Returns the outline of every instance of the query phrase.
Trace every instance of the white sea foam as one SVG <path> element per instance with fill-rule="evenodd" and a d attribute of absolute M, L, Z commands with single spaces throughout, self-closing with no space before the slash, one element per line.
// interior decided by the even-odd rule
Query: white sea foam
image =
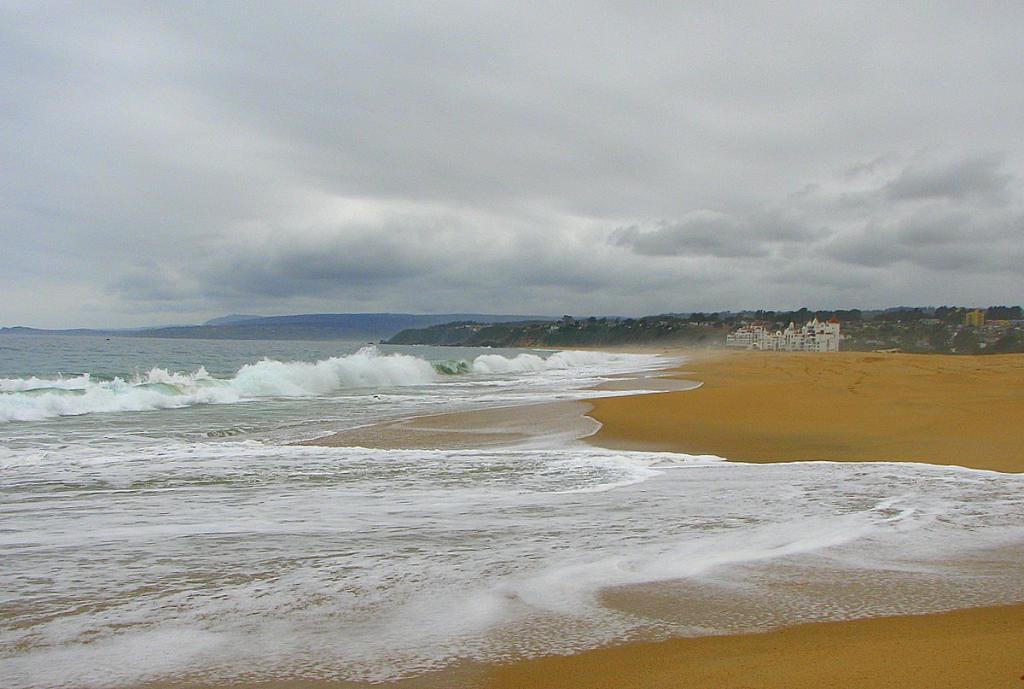
<path fill-rule="evenodd" d="M 373 388 L 430 384 L 439 378 L 430 361 L 404 354 L 382 355 L 376 348 L 367 347 L 352 355 L 331 358 L 313 363 L 265 360 L 242 367 L 230 382 L 233 388 L 245 397 L 300 396 L 325 395 L 349 388 Z"/>
<path fill-rule="evenodd" d="M 192 372 L 174 372 L 159 368 L 125 379 L 99 380 L 87 374 L 46 379 L 36 377 L 0 379 L 0 421 L 27 421 L 100 412 L 125 412 L 178 408 L 201 404 L 226 404 L 262 398 L 328 396 L 351 389 L 376 389 L 437 384 L 457 376 L 445 375 L 437 371 L 468 371 L 477 376 L 513 375 L 585 368 L 593 372 L 610 366 L 613 372 L 621 372 L 631 366 L 649 365 L 652 358 L 594 352 L 558 352 L 546 358 L 531 354 L 523 354 L 510 358 L 494 354 L 482 355 L 465 364 L 446 362 L 437 365 L 422 358 L 400 353 L 382 354 L 376 347 L 366 347 L 353 354 L 311 362 L 266 359 L 242 366 L 232 378 L 215 379 L 202 367 Z"/>
<path fill-rule="evenodd" d="M 500 374 L 581 368 L 588 366 L 600 366 L 613 362 L 630 361 L 630 355 L 611 354 L 602 352 L 578 351 L 562 351 L 545 358 L 529 353 L 520 354 L 512 358 L 491 354 L 480 355 L 472 361 L 473 372 L 484 374 Z M 632 359 L 638 362 L 642 358 L 637 356 Z"/>
<path fill-rule="evenodd" d="M 239 401 L 241 395 L 228 384 L 209 378 L 202 369 L 194 374 L 172 374 L 155 368 L 141 378 L 130 382 L 119 378 L 108 381 L 95 381 L 85 375 L 77 378 L 35 382 L 42 383 L 37 387 L 24 386 L 20 391 L 0 392 L 0 421 L 27 421 L 100 412 L 144 411 L 185 407 L 197 404 L 228 403 Z M 6 380 L 5 384 L 14 389 L 20 381 Z"/>
<path fill-rule="evenodd" d="M 208 680 L 283 676 L 382 682 L 442 666 L 460 657 L 487 661 L 517 653 L 567 652 L 628 636 L 734 631 L 816 619 L 927 610 L 1014 600 L 1024 577 L 1014 552 L 993 549 L 1024 538 L 1024 516 L 1018 508 L 1022 477 L 918 465 L 828 463 L 744 466 L 707 457 L 588 449 L 427 451 L 269 446 L 254 442 L 187 444 L 164 441 L 121 451 L 86 446 L 40 458 L 10 475 L 0 547 L 17 576 L 0 596 L 0 605 L 20 600 L 11 624 L 0 624 L 0 660 L 9 687 L 126 685 L 194 670 Z M 617 611 L 601 602 L 608 589 L 652 583 L 683 585 L 705 602 L 681 617 L 651 618 Z M 826 587 L 824 606 L 809 586 L 788 586 L 794 580 Z M 154 653 L 160 662 L 135 662 Z M 868 581 L 870 597 L 855 587 Z M 759 616 L 770 599 L 770 618 Z"/>

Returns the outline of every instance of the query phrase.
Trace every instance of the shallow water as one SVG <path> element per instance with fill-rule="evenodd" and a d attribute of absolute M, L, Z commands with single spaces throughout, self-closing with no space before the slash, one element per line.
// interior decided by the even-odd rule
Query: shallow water
<path fill-rule="evenodd" d="M 749 630 L 808 620 L 926 611 L 1020 600 L 1024 590 L 1022 476 L 925 465 L 808 463 L 745 466 L 710 457 L 600 450 L 562 439 L 515 448 L 435 451 L 297 447 L 281 443 L 333 428 L 414 413 L 581 396 L 583 387 L 633 369 L 651 370 L 651 358 L 583 357 L 544 364 L 529 359 L 516 366 L 487 358 L 489 369 L 403 385 L 349 388 L 139 411 L 116 411 L 6 423 L 0 459 L 0 671 L 5 687 L 120 686 L 168 677 L 200 677 L 207 681 L 293 678 L 380 681 L 411 676 L 464 660 L 488 661 L 586 648 L 616 640 Z M 207 369 L 211 376 L 232 380 L 246 360 Z M 499 354 L 514 362 L 518 352 L 462 352 L 461 359 Z M 210 435 L 210 429 L 240 429 L 236 435 Z"/>

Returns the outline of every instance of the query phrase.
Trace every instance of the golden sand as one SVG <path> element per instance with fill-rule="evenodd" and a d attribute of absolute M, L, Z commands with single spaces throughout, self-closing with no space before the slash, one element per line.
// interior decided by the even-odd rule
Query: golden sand
<path fill-rule="evenodd" d="M 974 357 L 852 353 L 789 353 L 723 352 L 695 354 L 676 374 L 704 382 L 701 388 L 691 391 L 596 400 L 591 415 L 604 425 L 592 441 L 607 447 L 680 451 L 695 454 L 713 454 L 740 461 L 761 462 L 825 459 L 847 461 L 896 460 L 958 465 L 1009 472 L 1024 472 L 1024 355 Z"/>
<path fill-rule="evenodd" d="M 763 634 L 678 639 L 659 643 L 631 644 L 600 649 L 572 656 L 552 656 L 495 669 L 485 686 L 494 689 L 880 689 L 1011 689 L 1024 686 L 1024 605 L 956 611 L 938 615 L 897 617 L 802 625 Z"/>

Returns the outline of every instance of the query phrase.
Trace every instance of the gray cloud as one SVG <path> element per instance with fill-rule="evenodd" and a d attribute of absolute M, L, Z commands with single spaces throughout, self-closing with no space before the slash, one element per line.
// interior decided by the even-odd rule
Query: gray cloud
<path fill-rule="evenodd" d="M 1019 301 L 1024 144 L 1014 114 L 1024 109 L 1018 33 L 1024 6 L 961 7 L 911 3 L 832 6 L 809 14 L 801 4 L 769 3 L 706 8 L 678 5 L 444 3 L 428 5 L 219 3 L 201 6 L 9 4 L 0 9 L 0 175 L 0 325 L 125 325 L 202 319 L 228 311 L 275 313 L 320 310 L 378 310 L 638 313 L 762 306 L 869 306 L 895 303 Z"/>
<path fill-rule="evenodd" d="M 996 201 L 1004 199 L 1009 191 L 1013 176 L 1003 171 L 1002 155 L 985 155 L 954 160 L 938 164 L 911 164 L 900 175 L 885 186 L 886 195 L 895 200 L 941 199 L 960 200 L 982 195 Z"/>
<path fill-rule="evenodd" d="M 677 223 L 657 222 L 652 229 L 646 230 L 637 225 L 617 229 L 611 236 L 611 241 L 618 246 L 628 247 L 638 254 L 653 256 L 676 256 L 681 255 L 727 257 L 747 257 L 768 255 L 767 245 L 754 237 L 734 219 L 723 214 L 704 211 L 692 213 Z"/>
<path fill-rule="evenodd" d="M 875 224 L 837 236 L 823 246 L 823 254 L 842 262 L 871 267 L 884 267 L 902 263 L 942 272 L 977 272 L 1002 271 L 1024 276 L 1024 244 L 1020 241 L 1024 233 L 1024 214 L 1017 212 L 991 213 L 977 217 L 963 212 L 919 213 L 889 225 Z"/>
<path fill-rule="evenodd" d="M 310 238 L 297 241 L 285 237 L 244 247 L 226 261 L 219 260 L 204 267 L 200 274 L 209 292 L 239 296 L 247 295 L 281 297 L 309 294 L 325 294 L 339 286 L 370 286 L 401 282 L 413 277 L 425 275 L 430 268 L 425 255 L 417 252 L 417 247 L 404 244 L 391 236 L 378 237 L 371 234 L 352 237 L 343 234 L 321 238 Z"/>
<path fill-rule="evenodd" d="M 747 218 L 738 218 L 719 212 L 703 210 L 690 213 L 677 222 L 660 221 L 646 225 L 636 224 L 618 228 L 610 235 L 609 240 L 613 245 L 630 249 L 637 254 L 649 256 L 702 256 L 722 258 L 766 257 L 774 250 L 783 250 L 786 243 L 810 241 L 818 234 L 805 227 L 800 220 L 777 211 L 760 211 Z"/>
<path fill-rule="evenodd" d="M 608 238 L 611 244 L 645 256 L 695 256 L 716 259 L 755 259 L 775 258 L 767 281 L 778 284 L 829 285 L 851 287 L 866 284 L 866 275 L 838 269 L 842 265 L 899 270 L 914 268 L 949 274 L 976 274 L 986 272 L 1024 273 L 1024 206 L 1012 202 L 1019 187 L 1016 177 L 1006 171 L 1001 157 L 991 155 L 949 159 L 936 163 L 913 155 L 907 162 L 889 154 L 847 167 L 829 181 L 810 183 L 766 209 L 756 209 L 743 218 L 706 210 L 688 215 L 678 221 L 619 227 Z M 869 280 L 879 280 L 877 271 Z"/>

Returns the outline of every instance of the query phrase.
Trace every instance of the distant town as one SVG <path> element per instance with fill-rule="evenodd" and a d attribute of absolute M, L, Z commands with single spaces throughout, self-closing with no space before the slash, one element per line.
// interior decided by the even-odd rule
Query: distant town
<path fill-rule="evenodd" d="M 882 310 L 857 310 L 813 311 L 805 308 L 794 311 L 757 311 L 667 314 L 638 318 L 578 317 L 566 316 L 557 321 L 532 321 L 501 323 L 457 322 L 405 330 L 390 338 L 386 343 L 479 346 L 546 346 L 557 347 L 644 344 L 658 343 L 709 347 L 724 346 L 775 351 L 877 351 L 919 353 L 984 354 L 1024 352 L 1024 317 L 1021 306 L 991 306 L 984 308 L 942 306 L 938 307 L 899 307 Z"/>
<path fill-rule="evenodd" d="M 826 321 L 820 321 L 817 317 L 799 327 L 792 321 L 784 330 L 772 331 L 762 323 L 754 323 L 741 326 L 726 336 L 725 346 L 771 351 L 809 351 L 830 352 L 839 351 L 842 336 L 840 321 L 834 317 Z"/>

